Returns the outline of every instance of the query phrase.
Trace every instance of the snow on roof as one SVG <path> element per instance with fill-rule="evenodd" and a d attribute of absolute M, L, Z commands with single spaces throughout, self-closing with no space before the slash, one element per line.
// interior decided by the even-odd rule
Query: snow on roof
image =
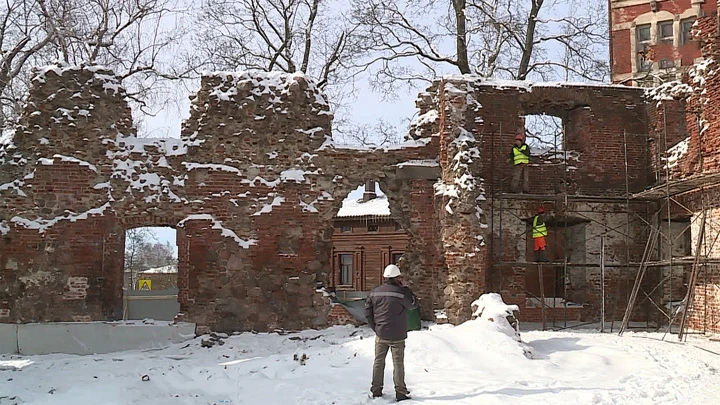
<path fill-rule="evenodd" d="M 177 265 L 173 264 L 169 265 L 159 267 L 151 268 L 147 270 L 139 272 L 142 274 L 169 274 L 176 273 L 178 272 Z"/>
<path fill-rule="evenodd" d="M 345 199 L 341 208 L 335 217 L 341 218 L 367 216 L 390 216 L 389 203 L 387 197 L 383 195 L 368 201 L 362 201 L 362 199 Z"/>
<path fill-rule="evenodd" d="M 341 208 L 335 217 L 341 218 L 371 216 L 390 216 L 389 202 L 386 196 L 380 188 L 379 184 L 376 181 L 375 188 L 376 198 L 363 203 L 362 197 L 365 192 L 365 185 L 362 185 L 350 192 L 344 200 Z"/>

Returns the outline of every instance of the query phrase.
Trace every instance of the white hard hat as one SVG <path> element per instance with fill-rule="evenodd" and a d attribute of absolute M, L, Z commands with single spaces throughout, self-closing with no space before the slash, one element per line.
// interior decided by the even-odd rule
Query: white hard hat
<path fill-rule="evenodd" d="M 392 278 L 397 277 L 401 275 L 401 271 L 400 270 L 396 265 L 392 264 L 389 264 L 384 270 L 383 277 L 386 278 Z"/>

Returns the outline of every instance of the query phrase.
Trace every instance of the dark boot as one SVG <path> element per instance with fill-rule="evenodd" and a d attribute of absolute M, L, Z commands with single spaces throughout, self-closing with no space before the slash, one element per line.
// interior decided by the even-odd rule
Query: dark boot
<path fill-rule="evenodd" d="M 537 261 L 544 262 L 548 262 L 547 256 L 545 250 L 541 250 L 540 252 L 539 250 L 539 260 Z"/>
<path fill-rule="evenodd" d="M 398 402 L 406 400 L 412 399 L 411 397 L 406 394 L 402 394 L 398 393 L 396 395 L 396 402 Z"/>

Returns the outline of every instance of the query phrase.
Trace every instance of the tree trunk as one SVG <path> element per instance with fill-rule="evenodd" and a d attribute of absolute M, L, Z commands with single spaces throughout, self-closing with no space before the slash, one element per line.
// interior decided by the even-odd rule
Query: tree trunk
<path fill-rule="evenodd" d="M 465 8 L 466 10 L 466 0 L 453 0 L 453 5 L 456 17 L 456 40 L 457 66 L 462 74 L 470 74 L 471 72 L 469 65 L 468 58 L 467 42 L 466 19 Z"/>
<path fill-rule="evenodd" d="M 526 80 L 528 73 L 528 69 L 534 45 L 535 32 L 539 11 L 543 4 L 544 0 L 532 0 L 532 4 L 528 19 L 527 29 L 523 51 L 519 67 L 518 69 L 517 80 Z"/>

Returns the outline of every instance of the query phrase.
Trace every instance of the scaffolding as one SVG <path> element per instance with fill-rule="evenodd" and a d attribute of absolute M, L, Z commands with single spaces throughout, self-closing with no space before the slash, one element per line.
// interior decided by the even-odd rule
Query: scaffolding
<path fill-rule="evenodd" d="M 707 209 L 705 189 L 720 185 L 720 173 L 700 173 L 678 180 L 672 180 L 667 157 L 668 145 L 667 122 L 664 127 L 653 139 L 647 134 L 634 134 L 622 133 L 624 182 L 624 192 L 611 195 L 581 195 L 568 191 L 568 173 L 570 169 L 565 125 L 562 131 L 561 150 L 555 134 L 553 153 L 557 156 L 562 151 L 560 162 L 548 163 L 560 167 L 562 174 L 561 187 L 550 194 L 520 194 L 507 192 L 506 188 L 508 176 L 503 176 L 503 164 L 497 164 L 495 139 L 511 146 L 512 135 L 504 137 L 502 127 L 490 136 L 491 141 L 493 176 L 499 176 L 500 181 L 491 181 L 491 237 L 492 266 L 498 291 L 503 291 L 504 269 L 524 268 L 527 282 L 530 272 L 536 270 L 539 284 L 539 297 L 526 289 L 525 296 L 539 299 L 543 331 L 548 327 L 546 312 L 553 311 L 557 316 L 557 298 L 562 298 L 562 318 L 560 327 L 554 315 L 552 319 L 552 329 L 573 327 L 568 325 L 568 278 L 571 269 L 600 271 L 600 330 L 605 331 L 607 313 L 610 314 L 610 332 L 623 332 L 630 327 L 630 323 L 640 304 L 645 304 L 645 330 L 659 330 L 665 325 L 671 333 L 677 318 L 681 318 L 678 334 L 681 339 L 688 333 L 688 316 L 700 275 L 707 277 L 706 267 L 710 264 L 720 264 L 720 259 L 710 258 L 717 237 L 709 243 L 706 239 L 705 227 L 711 227 L 716 235 L 720 235 L 720 231 L 706 221 Z M 560 220 L 555 222 L 556 228 L 562 228 L 563 256 L 552 261 L 539 263 L 519 260 L 504 260 L 503 247 L 503 220 L 529 221 L 513 208 L 514 202 L 527 205 L 528 201 L 552 206 L 556 214 L 562 213 Z M 571 222 L 581 220 L 599 227 L 603 230 L 584 240 L 585 247 L 592 238 L 600 239 L 599 260 L 578 262 L 571 260 L 567 246 L 571 239 L 569 233 Z M 652 139 L 656 144 L 654 160 L 648 152 L 644 166 L 648 172 L 630 174 L 628 167 L 628 137 L 644 137 L 646 141 Z M 694 254 L 678 257 L 674 256 L 674 244 L 699 220 L 700 230 Z M 624 239 L 624 261 L 615 250 L 612 260 L 606 260 L 606 238 L 613 234 Z M 631 186 L 631 177 L 643 176 L 650 181 L 651 162 L 655 163 L 655 186 L 641 191 Z M 699 192 L 702 209 L 693 211 L 678 201 L 677 196 L 689 192 Z M 692 218 L 684 229 L 674 237 L 673 233 L 673 209 L 680 209 L 683 216 Z M 633 258 L 630 245 L 637 244 L 643 234 L 647 239 L 643 256 L 638 260 Z M 676 278 L 685 276 L 687 266 L 691 266 L 686 293 L 680 299 L 675 292 L 683 289 Z M 544 276 L 548 270 L 555 272 L 554 291 L 546 291 Z M 607 269 L 616 273 L 616 287 L 608 289 L 607 281 Z M 623 302 L 628 302 L 619 329 L 614 326 Z M 608 224 L 607 214 L 625 217 L 621 223 Z M 578 208 L 580 202 L 593 208 L 587 212 Z M 552 306 L 547 303 L 546 293 L 553 294 Z M 526 238 L 530 230 L 528 225 L 520 237 Z M 558 232 L 552 242 L 557 246 Z M 705 330 L 707 323 L 706 319 L 702 323 Z M 707 308 L 703 316 L 707 319 Z"/>

